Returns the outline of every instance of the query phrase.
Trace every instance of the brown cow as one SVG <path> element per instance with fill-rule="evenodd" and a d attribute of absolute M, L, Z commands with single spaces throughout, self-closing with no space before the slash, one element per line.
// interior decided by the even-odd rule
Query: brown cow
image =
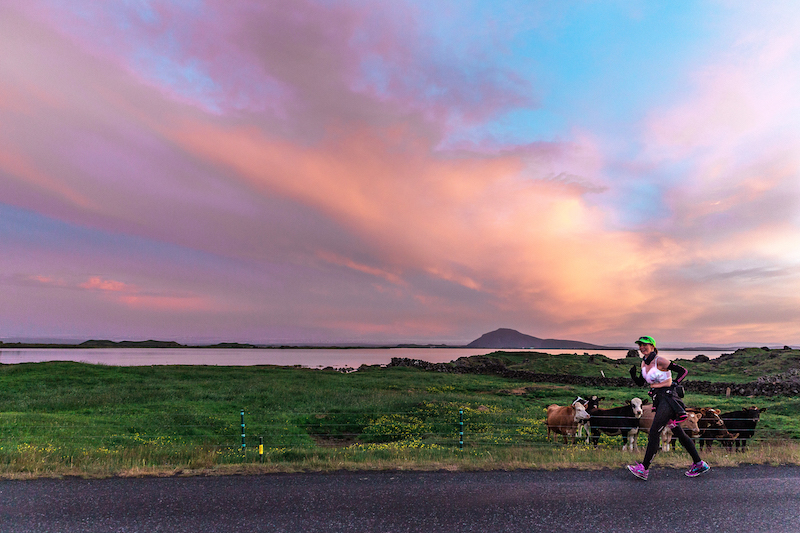
<path fill-rule="evenodd" d="M 698 412 L 690 408 L 686 408 L 688 418 L 678 423 L 688 436 L 693 439 L 700 437 L 699 422 L 702 415 Z M 662 451 L 670 451 L 672 443 L 676 440 L 670 427 L 668 426 L 662 431 L 661 435 Z"/>
<path fill-rule="evenodd" d="M 738 437 L 738 433 L 732 434 L 728 431 L 723 420 L 720 418 L 721 410 L 712 408 L 700 408 L 701 418 L 698 423 L 700 434 L 700 448 L 710 448 L 714 440 L 718 440 L 731 443 Z"/>
<path fill-rule="evenodd" d="M 701 417 L 699 410 L 687 408 L 688 418 L 680 423 L 680 425 L 690 438 L 697 438 L 700 434 L 698 424 Z M 649 407 L 643 408 L 643 413 L 639 421 L 639 428 L 642 433 L 648 434 L 654 417 L 654 411 Z M 668 426 L 662 430 L 660 438 L 662 451 L 669 451 L 673 440 L 675 440 L 672 431 Z M 639 448 L 635 444 L 633 448 Z"/>
<path fill-rule="evenodd" d="M 556 435 L 559 434 L 563 435 L 565 444 L 568 444 L 568 436 L 572 438 L 572 443 L 575 444 L 575 437 L 577 430 L 577 425 L 580 420 L 586 420 L 590 418 L 583 404 L 577 399 L 571 406 L 561 406 L 554 404 L 547 407 L 547 415 L 546 419 L 547 429 L 547 436 L 549 440 L 551 432 Z"/>

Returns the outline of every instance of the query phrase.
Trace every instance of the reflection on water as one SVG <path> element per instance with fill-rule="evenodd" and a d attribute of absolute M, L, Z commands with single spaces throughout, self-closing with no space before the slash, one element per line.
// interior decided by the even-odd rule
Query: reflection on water
<path fill-rule="evenodd" d="M 497 351 L 493 349 L 448 348 L 370 348 L 348 349 L 230 349 L 198 348 L 135 348 L 51 349 L 28 348 L 12 350 L 0 349 L 0 363 L 7 364 L 52 361 L 72 361 L 117 366 L 179 365 L 221 365 L 238 366 L 271 365 L 289 366 L 296 365 L 311 368 L 322 368 L 330 366 L 336 368 L 352 367 L 357 368 L 362 365 L 388 364 L 392 357 L 403 357 L 433 362 L 449 362 L 463 356 L 483 355 Z M 625 358 L 627 350 L 601 350 L 597 351 L 573 350 L 508 350 L 517 352 L 532 351 L 555 354 L 570 353 L 582 353 L 601 354 L 613 359 Z M 660 354 L 670 359 L 691 359 L 700 353 L 712 358 L 718 357 L 722 352 L 684 351 L 660 350 Z"/>

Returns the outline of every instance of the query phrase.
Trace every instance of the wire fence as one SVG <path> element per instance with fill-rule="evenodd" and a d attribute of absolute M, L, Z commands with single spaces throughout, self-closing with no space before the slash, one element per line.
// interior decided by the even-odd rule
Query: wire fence
<path fill-rule="evenodd" d="M 353 412 L 330 412 L 274 414 L 243 411 L 224 416 L 218 414 L 173 416 L 169 424 L 155 417 L 127 418 L 122 426 L 114 417 L 102 417 L 75 423 L 54 422 L 54 416 L 29 416 L 0 414 L 0 454 L 25 446 L 59 448 L 82 448 L 86 450 L 116 450 L 153 447 L 190 449 L 195 448 L 227 453 L 294 449 L 375 447 L 392 445 L 413 448 L 435 447 L 461 449 L 495 447 L 557 447 L 566 445 L 596 445 L 602 448 L 622 447 L 629 435 L 625 417 L 608 417 L 604 422 L 612 427 L 595 428 L 595 436 L 576 438 L 576 428 L 560 428 L 550 433 L 541 409 L 526 411 L 504 411 L 485 407 L 484 409 L 464 408 L 447 412 L 428 412 L 421 410 L 393 413 Z M 800 430 L 781 427 L 779 418 L 762 417 L 751 432 L 739 430 L 728 433 L 725 428 L 714 425 L 700 429 L 694 440 L 702 449 L 711 446 L 740 447 L 746 438 L 748 447 L 766 443 L 775 444 L 800 439 Z M 638 447 L 646 444 L 648 431 L 642 428 L 634 438 Z M 728 420 L 738 428 L 753 422 L 748 419 Z M 616 436 L 607 433 L 623 425 Z M 737 433 L 735 440 L 730 433 Z"/>

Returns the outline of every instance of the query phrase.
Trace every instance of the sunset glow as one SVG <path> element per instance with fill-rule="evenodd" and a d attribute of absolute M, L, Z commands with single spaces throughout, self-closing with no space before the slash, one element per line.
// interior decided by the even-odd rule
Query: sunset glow
<path fill-rule="evenodd" d="M 39 338 L 278 343 L 465 343 L 502 326 L 540 337 L 620 345 L 647 333 L 664 345 L 729 344 L 800 344 L 800 36 L 800 9 L 795 4 L 610 2 L 295 0 L 0 1 L 0 240 L 5 252 L 0 259 L 0 339 Z"/>

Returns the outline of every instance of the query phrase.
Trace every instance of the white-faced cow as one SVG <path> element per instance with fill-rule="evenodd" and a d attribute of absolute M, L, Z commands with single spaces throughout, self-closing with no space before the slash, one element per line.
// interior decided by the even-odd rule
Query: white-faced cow
<path fill-rule="evenodd" d="M 592 445 L 597 446 L 599 442 L 600 434 L 604 433 L 612 436 L 621 435 L 623 440 L 623 450 L 635 450 L 639 426 L 639 420 L 643 412 L 642 406 L 643 402 L 640 398 L 634 398 L 626 402 L 624 406 L 607 409 L 599 409 L 599 402 L 604 399 L 593 395 L 588 401 L 586 409 L 590 416 L 590 425 Z"/>
<path fill-rule="evenodd" d="M 561 406 L 554 404 L 547 407 L 547 415 L 546 419 L 547 431 L 547 437 L 550 438 L 551 432 L 556 435 L 561 434 L 564 438 L 565 445 L 569 436 L 574 445 L 578 422 L 589 419 L 589 415 L 580 399 L 576 399 L 571 406 Z"/>
<path fill-rule="evenodd" d="M 738 436 L 733 441 L 736 447 L 736 451 L 745 451 L 747 440 L 753 437 L 756 426 L 760 418 L 760 414 L 767 409 L 754 406 L 747 408 L 742 408 L 741 410 L 720 414 L 720 417 L 723 421 L 727 429 L 732 433 L 738 433 Z M 729 448 L 733 447 L 728 443 Z"/>
<path fill-rule="evenodd" d="M 577 426 L 576 439 L 583 440 L 585 434 L 585 443 L 589 445 L 590 439 L 590 418 L 578 420 Z M 585 408 L 588 404 L 588 400 L 584 399 L 579 396 L 575 401 L 581 403 Z"/>

